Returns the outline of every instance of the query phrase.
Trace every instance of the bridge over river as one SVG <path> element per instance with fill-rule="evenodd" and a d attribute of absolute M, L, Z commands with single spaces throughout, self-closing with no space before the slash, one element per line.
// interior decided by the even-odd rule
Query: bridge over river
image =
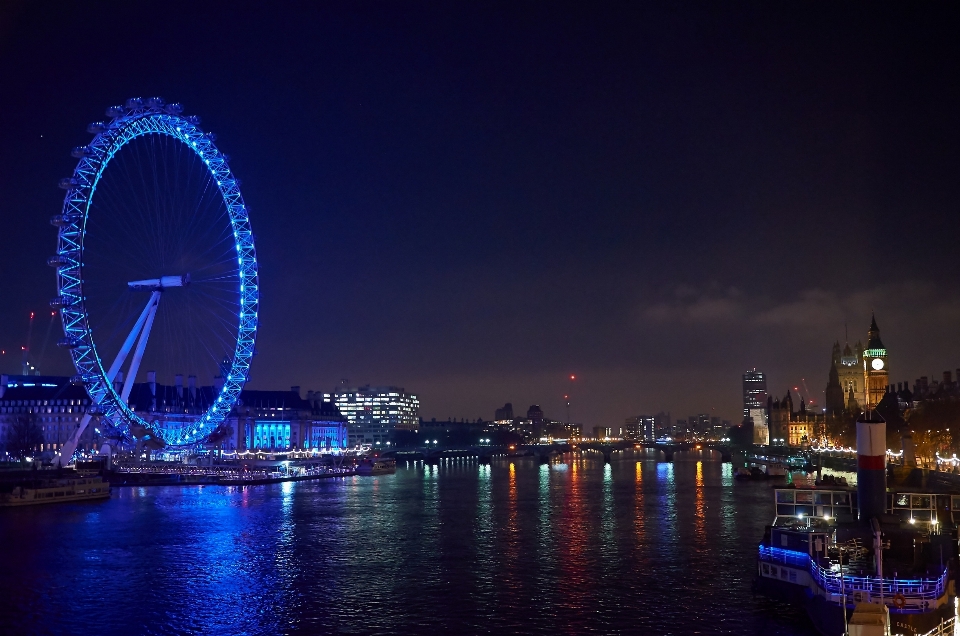
<path fill-rule="evenodd" d="M 529 444 L 505 446 L 482 445 L 459 448 L 442 448 L 426 447 L 390 450 L 380 454 L 385 458 L 393 458 L 399 461 L 423 461 L 429 464 L 435 464 L 445 459 L 470 458 L 487 464 L 494 458 L 537 458 L 542 464 L 566 454 L 581 455 L 594 454 L 602 456 L 605 463 L 622 460 L 634 461 L 650 457 L 647 453 L 649 449 L 657 450 L 657 461 L 672 462 L 677 454 L 691 452 L 715 454 L 724 462 L 732 461 L 732 448 L 725 443 L 699 442 L 639 443 L 620 440 Z"/>

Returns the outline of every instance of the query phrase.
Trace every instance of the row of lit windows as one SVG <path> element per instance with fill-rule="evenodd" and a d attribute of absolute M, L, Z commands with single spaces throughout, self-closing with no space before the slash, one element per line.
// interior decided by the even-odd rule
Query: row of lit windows
<path fill-rule="evenodd" d="M 88 400 L 70 399 L 72 400 L 4 400 L 0 401 L 0 405 L 9 402 L 9 405 L 18 406 L 78 406 L 82 404 L 84 405 L 88 403 Z"/>

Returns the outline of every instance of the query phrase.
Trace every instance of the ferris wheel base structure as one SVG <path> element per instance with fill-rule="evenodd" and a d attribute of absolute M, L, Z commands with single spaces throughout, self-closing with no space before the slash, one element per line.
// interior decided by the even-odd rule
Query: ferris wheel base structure
<path fill-rule="evenodd" d="M 129 400 L 165 293 L 173 293 L 182 300 L 212 284 L 219 294 L 229 293 L 229 302 L 200 304 L 198 313 L 214 307 L 228 306 L 229 315 L 211 323 L 225 325 L 224 354 L 212 366 L 220 381 L 205 411 L 158 438 L 171 447 L 197 447 L 220 427 L 234 407 L 248 376 L 258 324 L 259 296 L 258 267 L 248 212 L 226 158 L 214 145 L 215 135 L 200 130 L 198 116 L 182 117 L 180 104 L 166 104 L 161 98 L 133 99 L 107 110 L 108 122 L 95 122 L 86 129 L 95 136 L 89 145 L 75 148 L 71 154 L 79 160 L 72 177 L 60 181 L 60 187 L 67 191 L 62 212 L 50 220 L 58 229 L 58 253 L 46 261 L 57 270 L 58 295 L 49 304 L 60 311 L 65 337 L 57 344 L 69 350 L 78 374 L 90 398 L 90 406 L 54 462 L 64 466 L 71 463 L 81 438 L 92 421 L 117 434 L 115 439 L 130 441 L 145 430 L 158 437 L 154 423 L 135 411 Z M 91 247 L 88 229 L 96 239 L 96 223 L 90 224 L 91 213 L 102 224 L 118 196 L 109 179 L 101 181 L 109 165 L 123 148 L 139 139 L 145 140 L 122 157 L 149 157 L 144 165 L 155 170 L 168 156 L 150 157 L 168 147 L 176 147 L 174 158 L 191 157 L 202 180 L 202 196 L 215 198 L 217 208 L 211 218 L 223 225 L 212 233 L 221 243 L 194 252 L 216 254 L 222 260 L 213 264 L 232 263 L 229 271 L 199 277 L 191 278 L 191 273 L 148 277 L 158 264 L 181 262 L 183 254 L 174 254 L 167 244 L 158 240 L 164 251 L 144 257 L 142 269 L 124 261 L 125 271 L 147 277 L 126 281 L 126 293 L 149 292 L 147 302 L 126 318 L 120 316 L 112 329 L 93 328 L 87 285 L 114 291 L 114 286 L 92 279 L 86 256 Z M 153 224 L 143 223 L 139 230 L 177 226 L 162 215 L 182 214 L 193 221 L 200 210 L 209 209 L 209 200 L 186 201 L 185 196 L 158 203 Z M 101 355 L 117 346 L 94 341 L 93 333 L 127 334 L 109 368 L 104 365 Z M 134 203 L 140 206 L 162 198 L 149 196 L 150 180 L 129 180 L 127 158 L 116 169 L 132 183 L 145 184 Z M 140 304 L 132 297 L 113 299 L 134 307 Z M 94 259 L 112 255 L 116 250 L 93 251 Z M 168 319 L 181 324 L 184 316 L 168 315 Z M 155 191 L 165 193 L 176 188 L 168 184 Z M 172 348 L 163 343 L 150 349 L 163 351 Z M 182 308 L 183 304 L 172 303 L 165 311 Z M 122 440 L 104 445 L 122 448 Z M 121 374 L 121 367 L 130 359 L 126 374 Z M 197 225 L 182 231 L 197 234 Z M 95 196 L 106 186 L 107 190 L 95 201 Z M 129 330 L 131 318 L 138 316 Z M 137 209 L 135 204 L 123 209 Z"/>

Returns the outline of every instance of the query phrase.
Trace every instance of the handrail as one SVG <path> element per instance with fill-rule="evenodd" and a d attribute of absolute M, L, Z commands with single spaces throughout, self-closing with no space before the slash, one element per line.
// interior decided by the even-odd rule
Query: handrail
<path fill-rule="evenodd" d="M 843 592 L 866 592 L 878 596 L 882 594 L 892 601 L 896 594 L 902 594 L 906 599 L 935 600 L 944 595 L 949 571 L 945 568 L 942 574 L 936 578 L 904 579 L 880 577 L 843 575 Z M 829 594 L 842 594 L 840 573 L 823 567 L 802 552 L 769 546 L 759 545 L 759 555 L 761 560 L 775 562 L 796 567 L 806 567 L 816 583 Z"/>

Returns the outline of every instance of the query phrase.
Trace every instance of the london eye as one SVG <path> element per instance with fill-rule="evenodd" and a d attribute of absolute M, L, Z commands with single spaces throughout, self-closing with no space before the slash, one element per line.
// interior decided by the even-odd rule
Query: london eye
<path fill-rule="evenodd" d="M 259 304 L 258 266 L 248 212 L 227 156 L 217 149 L 214 134 L 201 130 L 199 117 L 183 115 L 181 105 L 156 98 L 133 99 L 105 111 L 109 120 L 88 125 L 92 141 L 71 151 L 78 162 L 72 176 L 59 182 L 66 191 L 62 212 L 50 220 L 58 229 L 57 253 L 47 261 L 57 272 L 57 295 L 49 304 L 60 312 L 64 335 L 58 344 L 69 350 L 77 373 L 73 381 L 84 384 L 92 405 L 59 455 L 64 466 L 71 460 L 81 436 L 93 417 L 121 444 L 144 437 L 172 447 L 195 447 L 220 433 L 248 377 L 257 332 Z M 132 394 L 134 387 L 148 387 L 145 398 Z"/>

